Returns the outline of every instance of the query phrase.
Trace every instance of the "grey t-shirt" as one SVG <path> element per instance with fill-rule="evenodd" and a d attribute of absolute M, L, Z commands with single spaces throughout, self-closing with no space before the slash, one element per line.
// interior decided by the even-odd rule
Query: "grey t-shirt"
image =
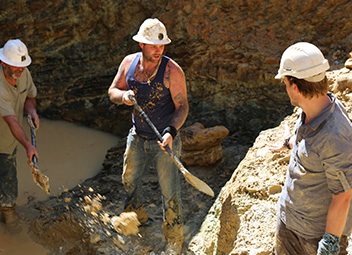
<path fill-rule="evenodd" d="M 352 125 L 341 103 L 332 94 L 328 94 L 331 100 L 330 105 L 317 117 L 307 124 L 304 124 L 305 113 L 302 113 L 296 124 L 294 145 L 292 150 L 284 187 L 279 202 L 279 217 L 285 223 L 287 228 L 293 231 L 297 234 L 308 239 L 321 237 L 325 231 L 327 213 L 333 194 L 337 194 L 351 189 L 352 185 Z M 352 206 L 349 212 L 347 223 L 345 227 L 344 234 L 348 235 L 351 231 L 352 219 Z"/>
<path fill-rule="evenodd" d="M 7 81 L 4 76 L 3 70 L 0 66 L 0 153 L 12 154 L 18 143 L 12 134 L 10 129 L 5 121 L 2 117 L 13 115 L 17 116 L 19 122 L 22 124 L 24 108 L 24 104 L 27 97 L 32 98 L 36 97 L 37 93 L 37 90 L 34 84 L 30 72 L 26 67 L 25 69 L 20 77 L 17 81 L 17 87 L 11 86 Z"/>

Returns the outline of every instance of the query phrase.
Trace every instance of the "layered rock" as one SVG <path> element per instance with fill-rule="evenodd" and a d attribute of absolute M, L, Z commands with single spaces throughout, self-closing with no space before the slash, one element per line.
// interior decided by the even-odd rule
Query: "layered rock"
<path fill-rule="evenodd" d="M 40 1 L 17 1 L 3 0 L 1 4 L 0 24 L 0 45 L 10 38 L 20 38 L 28 45 L 33 62 L 30 68 L 39 90 L 38 100 L 41 113 L 47 117 L 65 119 L 112 132 L 116 134 L 126 135 L 129 125 L 130 113 L 129 108 L 111 105 L 107 97 L 107 90 L 113 79 L 119 64 L 125 55 L 138 50 L 138 46 L 131 38 L 137 31 L 143 20 L 149 17 L 157 17 L 165 23 L 172 42 L 167 48 L 167 54 L 177 61 L 185 71 L 191 103 L 189 122 L 199 121 L 207 126 L 225 125 L 232 132 L 243 132 L 243 137 L 252 136 L 248 142 L 252 142 L 253 136 L 261 130 L 277 124 L 291 109 L 284 91 L 273 78 L 278 68 L 281 53 L 289 45 L 300 40 L 309 41 L 318 45 L 333 65 L 342 65 L 348 52 L 352 38 L 350 17 L 352 6 L 349 1 L 338 0 L 320 1 L 303 1 L 294 0 L 288 5 L 277 0 L 261 1 L 216 1 L 208 0 L 192 1 L 130 0 L 78 1 L 70 0 Z"/>

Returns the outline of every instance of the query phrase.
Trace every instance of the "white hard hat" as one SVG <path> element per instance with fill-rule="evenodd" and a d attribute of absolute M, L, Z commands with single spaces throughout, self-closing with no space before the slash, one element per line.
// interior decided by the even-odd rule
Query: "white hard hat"
<path fill-rule="evenodd" d="M 138 33 L 132 37 L 132 39 L 138 42 L 142 43 L 158 45 L 163 45 L 168 44 L 172 41 L 168 38 L 167 34 L 166 29 L 163 23 L 156 18 L 152 19 L 153 18 L 147 18 L 142 24 L 139 29 Z"/>
<path fill-rule="evenodd" d="M 327 59 L 325 59 L 321 51 L 314 45 L 310 43 L 304 42 L 299 42 L 293 45 L 292 45 L 285 50 L 281 58 L 280 67 L 276 76 L 275 75 L 275 79 L 280 79 L 286 76 L 292 76 L 297 78 L 306 80 L 310 82 L 319 82 L 325 78 L 325 73 L 330 67 Z"/>
<path fill-rule="evenodd" d="M 5 63 L 12 66 L 19 67 L 25 67 L 31 64 L 31 59 L 29 55 L 28 56 L 28 51 L 26 46 L 21 40 L 17 39 L 11 39 L 6 42 L 3 48 L 0 49 L 0 60 Z"/>

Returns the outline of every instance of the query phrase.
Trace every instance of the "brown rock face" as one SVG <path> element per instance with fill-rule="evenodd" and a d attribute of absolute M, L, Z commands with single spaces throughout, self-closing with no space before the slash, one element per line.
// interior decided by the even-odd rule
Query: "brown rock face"
<path fill-rule="evenodd" d="M 212 165 L 221 159 L 223 155 L 223 150 L 221 144 L 222 140 L 229 134 L 229 130 L 223 126 L 217 126 L 209 128 L 205 128 L 201 123 L 196 123 L 184 129 L 183 129 L 181 133 L 182 145 L 182 160 L 189 166 L 207 166 Z"/>
<path fill-rule="evenodd" d="M 208 0 L 194 1 L 163 1 L 159 0 L 145 1 L 128 0 L 80 1 L 67 0 L 41 1 L 17 1 L 3 0 L 1 4 L 0 24 L 0 44 L 2 45 L 10 38 L 21 38 L 29 48 L 33 63 L 30 67 L 35 81 L 39 89 L 39 108 L 42 114 L 51 118 L 60 118 L 125 135 L 129 126 L 130 112 L 127 107 L 113 105 L 108 101 L 107 90 L 117 70 L 119 64 L 125 55 L 138 50 L 138 46 L 131 38 L 137 31 L 143 20 L 149 17 L 157 17 L 165 23 L 172 42 L 167 48 L 167 53 L 181 65 L 186 74 L 191 105 L 190 122 L 199 121 L 209 126 L 224 124 L 232 132 L 242 131 L 246 134 L 253 134 L 276 123 L 291 110 L 285 93 L 273 78 L 278 67 L 280 55 L 287 46 L 298 41 L 309 41 L 319 46 L 333 65 L 342 65 L 345 61 L 352 40 L 350 16 L 352 6 L 350 2 L 341 0 L 327 1 L 291 1 L 287 5 L 278 0 L 260 1 L 212 1 Z"/>

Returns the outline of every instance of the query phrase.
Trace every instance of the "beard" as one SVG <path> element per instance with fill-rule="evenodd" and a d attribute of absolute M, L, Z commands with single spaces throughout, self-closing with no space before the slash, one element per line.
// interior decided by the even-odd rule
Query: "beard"
<path fill-rule="evenodd" d="M 4 72 L 6 75 L 8 77 L 14 80 L 16 80 L 20 78 L 24 70 L 25 69 L 19 70 L 13 70 L 10 68 L 4 68 Z"/>
<path fill-rule="evenodd" d="M 159 62 L 162 57 L 163 51 L 154 52 L 152 51 L 144 50 L 144 51 L 142 50 L 143 59 L 144 59 L 148 62 L 154 63 L 155 64 Z"/>
<path fill-rule="evenodd" d="M 156 56 L 154 55 L 143 55 L 144 59 L 149 62 L 156 63 L 158 63 L 161 57 L 161 55 Z"/>
<path fill-rule="evenodd" d="M 17 71 L 13 72 L 11 76 L 13 79 L 17 79 L 20 78 L 23 72 L 24 71 Z"/>

